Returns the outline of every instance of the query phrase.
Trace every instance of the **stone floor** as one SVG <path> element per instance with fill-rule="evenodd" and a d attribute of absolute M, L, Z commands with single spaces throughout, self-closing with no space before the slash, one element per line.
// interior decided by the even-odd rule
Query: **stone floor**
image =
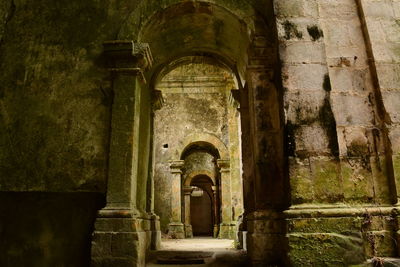
<path fill-rule="evenodd" d="M 223 267 L 234 266 L 246 266 L 246 255 L 245 251 L 235 249 L 233 240 L 208 238 L 194 238 L 190 239 L 185 239 L 163 240 L 161 245 L 161 249 L 157 251 L 153 251 L 148 257 L 149 261 L 146 266 L 150 267 L 163 266 L 171 266 L 169 267 L 177 266 L 182 267 L 207 266 L 211 266 L 215 267 L 219 266 Z"/>

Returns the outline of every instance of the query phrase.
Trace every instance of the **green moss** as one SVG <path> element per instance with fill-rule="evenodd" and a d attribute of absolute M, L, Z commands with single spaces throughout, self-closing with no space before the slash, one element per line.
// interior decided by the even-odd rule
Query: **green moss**
<path fill-rule="evenodd" d="M 311 171 L 309 165 L 302 165 L 293 163 L 290 167 L 290 179 L 292 204 L 299 204 L 313 202 L 314 198 L 313 183 L 311 179 Z"/>
<path fill-rule="evenodd" d="M 343 187 L 344 195 L 346 202 L 367 203 L 372 203 L 374 195 L 373 188 L 372 175 L 371 171 L 369 171 L 362 167 L 363 163 L 360 159 L 348 159 L 341 162 L 341 172 L 343 183 Z"/>
<path fill-rule="evenodd" d="M 324 36 L 323 33 L 323 31 L 316 25 L 311 25 L 313 26 L 309 26 L 308 25 L 307 30 L 313 41 L 317 41 L 318 40 Z"/>
<path fill-rule="evenodd" d="M 342 184 L 340 180 L 338 166 L 338 162 L 335 160 L 314 160 L 312 163 L 312 172 L 314 184 L 315 197 L 316 199 L 324 202 L 333 203 L 343 200 Z"/>
<path fill-rule="evenodd" d="M 355 141 L 353 141 L 347 148 L 347 155 L 350 157 L 360 158 L 362 161 L 362 167 L 367 170 L 371 171 L 370 156 L 368 145 Z"/>
<path fill-rule="evenodd" d="M 297 39 L 301 39 L 303 38 L 303 34 L 302 32 L 298 30 L 297 25 L 296 25 L 291 22 L 287 20 L 283 23 L 283 25 L 285 32 L 284 38 L 287 40 L 289 40 L 295 37 L 299 38 Z"/>
<path fill-rule="evenodd" d="M 357 237 L 350 236 L 331 233 L 316 233 L 312 234 L 288 234 L 289 248 L 288 256 L 292 266 L 347 266 L 351 264 L 358 264 L 363 262 L 365 258 L 362 245 L 362 239 Z"/>

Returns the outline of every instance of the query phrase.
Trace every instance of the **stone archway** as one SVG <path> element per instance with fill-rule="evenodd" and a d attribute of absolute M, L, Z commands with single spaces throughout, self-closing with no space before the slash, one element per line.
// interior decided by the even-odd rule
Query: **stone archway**
<path fill-rule="evenodd" d="M 107 198 L 107 206 L 102 210 L 96 223 L 95 238 L 93 242 L 93 259 L 100 261 L 117 259 L 133 264 L 143 264 L 146 249 L 151 246 L 156 247 L 159 234 L 157 227 L 158 221 L 146 199 L 152 198 L 148 174 L 151 142 L 152 114 L 149 103 L 161 103 L 151 97 L 158 96 L 152 89 L 164 67 L 181 57 L 188 56 L 206 56 L 224 61 L 245 85 L 241 90 L 239 99 L 242 124 L 243 146 L 243 171 L 246 217 L 248 221 L 248 244 L 249 254 L 253 262 L 274 262 L 281 261 L 283 246 L 273 244 L 281 244 L 284 234 L 283 227 L 278 229 L 268 229 L 258 226 L 269 221 L 281 223 L 279 215 L 286 204 L 287 191 L 283 166 L 283 154 L 282 93 L 278 91 L 279 85 L 275 80 L 280 76 L 278 69 L 277 42 L 275 29 L 267 27 L 276 23 L 264 21 L 267 16 L 259 16 L 250 5 L 236 7 L 232 1 L 171 1 L 161 4 L 155 0 L 154 6 L 140 7 L 128 20 L 118 36 L 122 39 L 137 40 L 150 43 L 154 61 L 147 45 L 130 41 L 112 41 L 105 44 L 106 51 L 109 56 L 115 96 L 112 114 L 112 127 Z M 112 246 L 112 239 L 117 236 L 126 240 L 131 245 L 122 251 L 109 254 L 100 253 L 103 249 Z M 218 163 L 222 176 L 226 176 L 229 169 L 229 162 L 222 159 Z M 151 14 L 146 23 L 140 22 L 144 14 Z M 194 23 L 188 23 L 188 17 L 194 19 Z M 268 9 L 272 14 L 272 4 Z M 176 42 L 164 42 L 170 39 Z M 181 33 L 171 38 L 174 33 Z"/>

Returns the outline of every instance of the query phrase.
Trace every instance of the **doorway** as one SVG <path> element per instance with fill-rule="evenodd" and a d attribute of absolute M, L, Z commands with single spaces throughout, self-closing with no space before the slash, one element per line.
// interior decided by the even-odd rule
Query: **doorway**
<path fill-rule="evenodd" d="M 212 189 L 213 185 L 211 179 L 206 176 L 197 176 L 192 180 L 191 185 L 194 189 L 191 195 L 190 207 L 191 221 L 192 229 L 194 237 L 201 236 L 213 236 L 214 226 L 216 223 L 215 213 L 214 211 L 216 207 L 216 195 Z"/>

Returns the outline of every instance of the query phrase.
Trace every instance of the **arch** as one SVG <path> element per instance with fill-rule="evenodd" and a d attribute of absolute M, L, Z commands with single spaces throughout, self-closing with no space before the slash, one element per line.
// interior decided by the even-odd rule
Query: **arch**
<path fill-rule="evenodd" d="M 245 3 L 236 3 L 236 1 L 218 0 L 196 1 L 176 0 L 152 1 L 142 1 L 129 17 L 119 33 L 118 39 L 136 40 L 140 42 L 149 43 L 154 57 L 154 64 L 152 69 L 146 73 L 146 80 L 151 81 L 156 80 L 163 67 L 181 57 L 203 54 L 213 55 L 212 57 L 225 62 L 235 74 L 238 73 L 243 81 L 245 76 L 245 68 L 247 64 L 247 52 L 255 31 L 255 20 L 256 14 L 252 5 Z"/>
<path fill-rule="evenodd" d="M 199 176 L 207 176 L 211 181 L 214 186 L 216 185 L 216 175 L 210 172 L 211 171 L 203 170 L 196 170 L 198 171 L 194 171 L 188 174 L 184 181 L 184 186 L 190 186 L 193 179 Z"/>
<path fill-rule="evenodd" d="M 208 143 L 218 151 L 220 159 L 229 159 L 229 152 L 225 144 L 217 137 L 211 134 L 205 133 L 196 133 L 186 137 L 183 141 L 180 142 L 176 150 L 175 151 L 175 158 L 181 158 L 185 151 L 193 145 L 200 143 Z"/>
<path fill-rule="evenodd" d="M 212 65 L 228 71 L 232 73 L 232 77 L 238 89 L 242 89 L 244 85 L 243 81 L 239 74 L 237 67 L 234 62 L 232 62 L 216 54 L 212 53 L 198 52 L 200 53 L 193 53 L 187 56 L 182 55 L 164 65 L 160 66 L 160 68 L 154 71 L 153 77 L 151 78 L 149 86 L 153 90 L 159 82 L 170 72 L 175 69 L 183 65 L 194 63 L 200 63 Z"/>
<path fill-rule="evenodd" d="M 254 29 L 254 24 L 252 19 L 255 15 L 253 6 L 247 2 L 232 1 L 222 0 L 198 0 L 194 1 L 184 0 L 150 0 L 146 1 L 142 1 L 129 16 L 119 32 L 118 37 L 120 39 L 125 39 L 138 40 L 138 37 L 141 31 L 153 18 L 159 11 L 163 11 L 169 7 L 180 4 L 198 4 L 200 7 L 205 4 L 212 4 L 224 9 L 239 18 L 242 18 L 246 23 L 250 29 Z"/>

